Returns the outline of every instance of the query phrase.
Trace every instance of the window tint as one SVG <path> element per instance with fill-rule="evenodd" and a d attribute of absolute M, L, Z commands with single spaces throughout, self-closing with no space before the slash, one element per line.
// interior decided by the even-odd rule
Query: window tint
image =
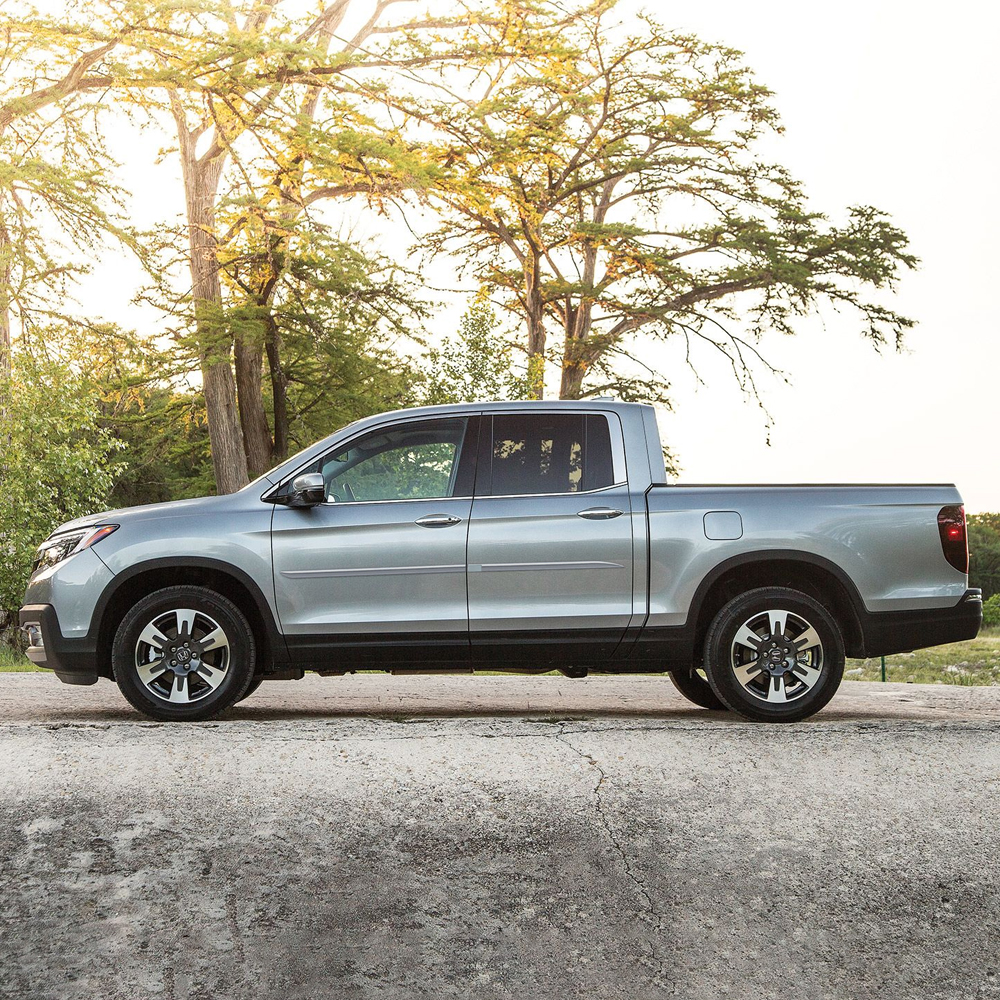
<path fill-rule="evenodd" d="M 492 495 L 503 495 L 562 493 L 596 489 L 612 485 L 614 478 L 610 433 L 607 419 L 603 415 L 565 414 L 539 412 L 535 414 L 494 415 L 493 422 L 492 462 Z"/>
<path fill-rule="evenodd" d="M 356 440 L 345 450 L 326 456 L 318 465 L 324 476 L 328 501 L 339 502 L 442 498 L 456 495 L 455 485 L 468 420 L 455 418 L 404 423 L 372 432 Z"/>

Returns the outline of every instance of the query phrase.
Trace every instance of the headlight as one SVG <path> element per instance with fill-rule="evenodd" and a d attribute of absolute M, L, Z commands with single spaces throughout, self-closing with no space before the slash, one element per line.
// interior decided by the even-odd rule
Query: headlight
<path fill-rule="evenodd" d="M 37 550 L 32 565 L 32 573 L 56 564 L 76 553 L 90 547 L 117 529 L 119 525 L 100 525 L 72 531 L 53 536 L 41 544 Z"/>

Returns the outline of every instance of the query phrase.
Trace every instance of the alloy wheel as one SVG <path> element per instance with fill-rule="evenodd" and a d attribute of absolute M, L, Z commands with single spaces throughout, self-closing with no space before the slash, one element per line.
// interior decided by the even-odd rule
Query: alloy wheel
<path fill-rule="evenodd" d="M 201 700 L 216 690 L 226 677 L 230 662 L 230 643 L 224 630 L 210 615 L 191 609 L 175 609 L 159 614 L 146 625 L 140 634 L 135 647 L 135 667 L 138 678 L 150 694 L 161 701 L 176 704 L 185 704 Z"/>
<path fill-rule="evenodd" d="M 823 643 L 815 627 L 803 617 L 788 610 L 770 609 L 754 615 L 739 628 L 731 645 L 730 662 L 734 676 L 746 692 L 758 700 L 776 704 L 791 702 L 801 698 L 814 688 L 822 675 L 824 659 Z"/>

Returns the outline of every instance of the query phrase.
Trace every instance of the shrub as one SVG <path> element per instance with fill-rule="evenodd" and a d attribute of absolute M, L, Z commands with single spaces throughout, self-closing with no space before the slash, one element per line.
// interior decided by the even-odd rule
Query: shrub
<path fill-rule="evenodd" d="M 113 460 L 121 445 L 99 423 L 99 400 L 84 379 L 65 366 L 16 353 L 12 373 L 0 380 L 0 412 L 4 415 L 0 431 L 0 481 L 4 495 L 0 508 L 0 609 L 11 611 L 20 607 L 35 548 L 59 523 L 104 509 L 121 466 Z"/>
<path fill-rule="evenodd" d="M 968 535 L 970 555 L 969 586 L 982 588 L 985 599 L 1000 591 L 1000 515 L 994 513 L 974 514 L 968 516 Z"/>
<path fill-rule="evenodd" d="M 993 595 L 984 602 L 983 609 L 983 625 L 986 627 L 996 627 L 1000 626 L 1000 593 Z"/>

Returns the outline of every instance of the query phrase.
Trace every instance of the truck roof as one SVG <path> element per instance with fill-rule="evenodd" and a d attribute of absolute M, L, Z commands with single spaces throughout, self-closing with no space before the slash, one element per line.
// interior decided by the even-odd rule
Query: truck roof
<path fill-rule="evenodd" d="M 648 404 L 621 401 L 605 398 L 578 400 L 526 400 L 504 401 L 495 400 L 413 407 L 391 411 L 392 417 L 427 414 L 434 415 L 453 413 L 459 414 L 524 409 L 594 409 L 618 411 L 625 411 L 643 408 Z"/>

